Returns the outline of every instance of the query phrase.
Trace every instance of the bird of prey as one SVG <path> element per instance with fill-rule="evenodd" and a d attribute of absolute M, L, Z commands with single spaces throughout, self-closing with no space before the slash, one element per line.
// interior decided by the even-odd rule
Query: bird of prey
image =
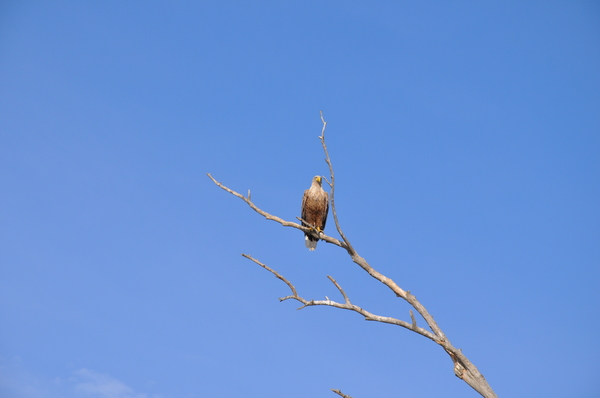
<path fill-rule="evenodd" d="M 301 210 L 301 219 L 307 222 L 302 222 L 302 225 L 309 227 L 313 226 L 320 232 L 324 231 L 329 207 L 328 194 L 322 187 L 322 176 L 316 176 L 312 179 L 312 183 L 310 188 L 304 192 Z M 305 233 L 305 244 L 308 249 L 312 251 L 316 249 L 317 243 L 319 239 L 308 233 Z"/>

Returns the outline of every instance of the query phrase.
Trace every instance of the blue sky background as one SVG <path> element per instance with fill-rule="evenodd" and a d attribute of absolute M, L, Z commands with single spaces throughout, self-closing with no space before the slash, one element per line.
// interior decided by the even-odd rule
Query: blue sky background
<path fill-rule="evenodd" d="M 287 286 L 239 254 L 249 253 L 289 278 L 304 297 L 342 299 L 325 275 L 336 277 L 354 303 L 377 314 L 409 319 L 409 307 L 354 265 L 340 249 L 322 242 L 314 253 L 305 249 L 301 232 L 267 221 L 210 182 L 205 172 L 243 194 L 249 190 L 260 208 L 293 222 L 299 213 L 301 196 L 315 174 L 327 174 L 319 141 L 321 109 L 328 122 L 327 139 L 337 178 L 336 204 L 343 229 L 361 255 L 380 271 L 420 298 L 449 337 L 483 373 L 500 397 L 598 397 L 600 393 L 600 5 L 592 1 L 475 2 L 309 1 L 296 2 L 146 2 L 2 2 L 0 12 L 0 396 L 14 398 L 181 398 L 204 397 L 334 397 L 331 387 L 356 397 L 478 397 L 477 393 L 453 375 L 451 361 L 440 346 L 399 327 L 366 322 L 356 314 L 329 308 L 296 309 L 298 304 L 276 300 L 288 294 Z M 337 237 L 331 220 L 325 232 Z"/>

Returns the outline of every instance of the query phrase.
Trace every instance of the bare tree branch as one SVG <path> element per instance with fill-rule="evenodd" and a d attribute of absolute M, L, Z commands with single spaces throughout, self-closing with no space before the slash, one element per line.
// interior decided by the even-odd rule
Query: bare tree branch
<path fill-rule="evenodd" d="M 242 256 L 251 260 L 272 273 L 279 279 L 286 283 L 290 289 L 291 289 L 294 296 L 298 296 L 295 288 L 288 280 L 272 269 L 266 265 L 262 263 L 250 256 L 246 254 L 242 254 Z"/>
<path fill-rule="evenodd" d="M 291 299 L 295 300 L 303 304 L 298 310 L 311 306 L 328 306 L 353 311 L 363 316 L 367 321 L 375 321 L 400 326 L 413 331 L 439 343 L 439 341 L 433 333 L 422 328 L 414 326 L 410 323 L 391 317 L 387 317 L 374 314 L 356 305 L 352 304 L 350 300 L 338 282 L 332 276 L 327 276 L 340 292 L 344 298 L 345 303 L 339 303 L 328 298 L 324 300 L 305 299 L 298 294 L 296 289 L 292 283 L 276 271 L 258 260 L 247 254 L 242 254 L 242 256 L 254 262 L 273 274 L 279 279 L 286 283 L 292 292 L 292 294 L 278 299 L 284 301 Z"/>
<path fill-rule="evenodd" d="M 329 280 L 336 286 L 344 298 L 346 304 L 350 304 L 350 301 L 348 297 L 344 291 L 334 278 L 328 275 Z"/>
<path fill-rule="evenodd" d="M 321 111 L 321 118 L 323 125 L 320 139 L 326 156 L 325 160 L 330 170 L 331 182 L 327 181 L 331 188 L 331 207 L 337 230 L 342 239 L 342 241 L 326 235 L 312 227 L 306 227 L 300 224 L 283 220 L 260 209 L 250 200 L 250 190 L 247 198 L 218 182 L 208 173 L 209 178 L 219 187 L 243 200 L 255 211 L 267 219 L 275 221 L 284 226 L 296 228 L 307 233 L 317 234 L 318 238 L 338 246 L 346 250 L 353 262 L 357 264 L 371 276 L 385 285 L 398 297 L 402 298 L 422 316 L 430 330 L 425 329 L 418 326 L 412 310 L 410 312 L 411 323 L 394 318 L 376 315 L 351 303 L 350 299 L 338 283 L 331 276 L 327 276 L 340 292 L 344 299 L 344 303 L 339 303 L 329 299 L 323 300 L 308 300 L 300 296 L 291 282 L 269 267 L 247 254 L 242 255 L 264 268 L 288 285 L 293 294 L 279 299 L 282 301 L 292 299 L 302 303 L 300 309 L 310 306 L 324 305 L 353 311 L 363 316 L 366 320 L 387 323 L 403 327 L 421 335 L 437 343 L 448 353 L 454 364 L 454 374 L 463 380 L 485 398 L 498 398 L 478 369 L 464 356 L 461 350 L 454 347 L 443 332 L 432 316 L 410 291 L 406 291 L 398 286 L 393 280 L 375 270 L 364 258 L 359 255 L 341 229 L 336 210 L 334 197 L 335 191 L 335 177 L 334 172 L 325 141 L 325 132 L 327 124 Z M 346 397 L 338 390 L 331 390 L 341 396 Z"/>
<path fill-rule="evenodd" d="M 412 326 L 415 327 L 417 326 L 417 323 L 412 310 L 409 311 L 412 322 Z"/>
<path fill-rule="evenodd" d="M 303 231 L 303 232 L 314 233 L 315 227 L 306 227 L 293 222 L 286 221 L 276 216 L 270 214 L 260 209 L 251 201 L 250 196 L 246 197 L 239 193 L 225 186 L 212 177 L 211 173 L 207 173 L 207 176 L 219 187 L 233 195 L 241 199 L 245 202 L 255 211 L 267 219 L 277 222 L 284 226 L 296 228 Z M 336 238 L 330 237 L 321 232 L 318 236 L 319 239 L 346 249 L 345 243 L 340 241 Z"/>
<path fill-rule="evenodd" d="M 320 113 L 320 117 L 323 124 L 321 136 L 318 137 L 321 141 L 325 155 L 325 160 L 329 168 L 330 172 L 331 182 L 327 181 L 331 188 L 331 193 L 330 197 L 332 212 L 337 230 L 343 240 L 346 244 L 346 249 L 351 256 L 355 252 L 347 238 L 345 236 L 341 228 L 339 223 L 335 206 L 335 177 L 332 164 L 330 159 L 325 141 L 325 132 L 327 123 L 324 119 L 322 110 Z"/>
<path fill-rule="evenodd" d="M 334 389 L 330 390 L 332 391 L 340 396 L 344 398 L 352 398 L 351 396 L 344 394 L 339 390 Z"/>

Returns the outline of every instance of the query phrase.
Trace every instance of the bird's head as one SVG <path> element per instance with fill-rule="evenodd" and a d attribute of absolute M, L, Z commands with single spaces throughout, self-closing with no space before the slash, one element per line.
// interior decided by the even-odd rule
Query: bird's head
<path fill-rule="evenodd" d="M 317 176 L 313 177 L 313 184 L 318 184 L 318 186 L 321 186 L 322 184 L 322 176 Z"/>

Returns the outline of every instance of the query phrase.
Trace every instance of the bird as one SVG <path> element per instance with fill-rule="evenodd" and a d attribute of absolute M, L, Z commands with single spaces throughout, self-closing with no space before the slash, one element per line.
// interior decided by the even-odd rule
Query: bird
<path fill-rule="evenodd" d="M 318 232 L 323 232 L 326 223 L 329 207 L 328 194 L 322 187 L 322 181 L 323 177 L 318 175 L 313 177 L 311 185 L 309 189 L 305 190 L 302 201 L 301 211 L 302 225 L 306 227 L 315 227 Z M 319 239 L 312 234 L 305 232 L 305 246 L 311 251 L 315 250 Z"/>

